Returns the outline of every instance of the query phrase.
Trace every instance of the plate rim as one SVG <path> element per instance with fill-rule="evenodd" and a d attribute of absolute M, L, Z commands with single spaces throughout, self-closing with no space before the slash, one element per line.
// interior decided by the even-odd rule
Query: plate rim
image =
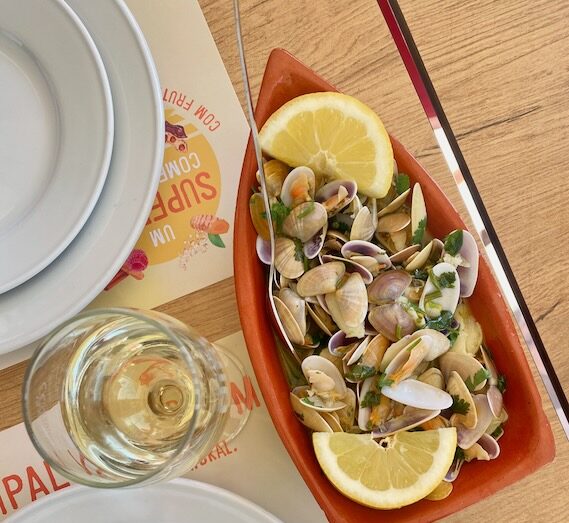
<path fill-rule="evenodd" d="M 113 261 L 107 265 L 105 270 L 98 271 L 98 277 L 90 280 L 82 286 L 83 292 L 66 305 L 63 313 L 46 321 L 42 321 L 32 329 L 23 329 L 13 337 L 0 336 L 0 355 L 22 349 L 38 341 L 64 320 L 72 316 L 87 306 L 104 288 L 119 269 L 136 243 L 145 225 L 158 189 L 164 146 L 164 121 L 161 90 L 157 70 L 150 49 L 140 28 L 124 0 L 106 0 L 121 16 L 129 30 L 144 63 L 144 75 L 148 81 L 148 86 L 153 93 L 152 116 L 154 123 L 155 138 L 152 165 L 148 165 L 148 187 L 141 198 L 138 213 L 122 243 L 122 248 L 114 252 Z M 18 301 L 18 293 L 34 294 L 29 288 L 37 288 L 38 282 L 50 277 L 51 270 L 62 263 L 75 267 L 76 262 L 68 261 L 69 257 L 73 260 L 82 256 L 76 252 L 78 242 L 88 242 L 88 247 L 82 248 L 93 255 L 100 246 L 96 240 L 85 240 L 80 233 L 65 251 L 50 266 L 30 280 L 6 293 L 0 295 L 0 329 L 3 325 L 2 311 L 4 298 Z M 108 219 L 98 216 L 94 218 L 92 213 L 83 228 L 88 228 L 93 219 L 106 223 Z M 97 208 L 102 204 L 100 198 L 93 213 L 97 213 Z M 93 3 L 85 1 L 89 9 L 93 9 Z M 7 318 L 3 320 L 5 328 L 11 319 Z M 114 85 L 114 80 L 109 77 L 109 83 Z M 113 169 L 113 159 L 108 171 Z M 120 82 L 121 90 L 124 84 Z M 28 296 L 28 302 L 32 297 Z M 79 294 L 76 289 L 75 294 Z"/>
<path fill-rule="evenodd" d="M 248 515 L 260 516 L 258 522 L 273 523 L 282 523 L 282 521 L 262 507 L 252 501 L 229 490 L 212 484 L 181 477 L 167 482 L 138 487 L 137 489 L 127 489 L 132 491 L 146 489 L 144 488 L 166 489 L 170 486 L 180 487 L 196 492 L 205 492 L 222 501 L 229 501 L 246 510 Z M 41 511 L 44 505 L 49 505 L 56 503 L 78 494 L 96 495 L 102 490 L 110 493 L 113 489 L 98 489 L 89 487 L 72 485 L 74 486 L 58 492 L 52 493 L 36 501 L 29 504 L 8 517 L 7 522 L 25 523 L 25 518 L 30 515 L 34 516 L 34 512 Z M 114 493 L 118 490 L 114 488 Z"/>
<path fill-rule="evenodd" d="M 104 186 L 110 165 L 113 147 L 114 131 L 114 122 L 113 99 L 106 69 L 98 49 L 89 32 L 78 16 L 64 0 L 54 0 L 48 3 L 43 3 L 47 9 L 57 9 L 61 11 L 64 19 L 68 21 L 70 31 L 78 32 L 78 40 L 82 41 L 85 47 L 85 51 L 91 58 L 92 70 L 97 78 L 97 98 L 102 94 L 101 115 L 103 120 L 101 129 L 104 133 L 97 170 L 93 174 L 93 181 L 90 188 L 91 192 L 82 199 L 87 205 L 76 205 L 75 212 L 64 232 L 59 233 L 59 238 L 49 243 L 49 247 L 38 249 L 34 255 L 34 262 L 28 265 L 24 271 L 19 271 L 17 267 L 18 263 L 14 262 L 6 267 L 2 267 L 0 278 L 0 294 L 15 288 L 39 273 L 55 260 L 69 245 L 79 233 L 94 209 Z M 49 72 L 44 69 L 43 65 L 24 43 L 20 42 L 26 51 L 38 64 L 40 71 L 52 89 Z M 22 226 L 28 228 L 33 227 L 35 222 L 42 221 L 40 216 L 34 222 L 27 225 L 16 224 L 3 234 L 2 242 L 6 241 L 6 235 Z M 60 156 L 59 151 L 50 176 L 52 179 L 57 173 Z M 38 213 L 38 209 L 33 209 L 25 215 L 25 222 Z M 57 107 L 63 102 L 52 92 L 52 97 Z M 10 35 L 9 25 L 3 24 L 3 29 Z M 6 276 L 6 271 L 11 267 L 10 276 Z M 60 110 L 56 108 L 58 121 L 60 114 Z M 25 9 L 19 1 L 15 3 L 20 7 Z M 18 242 L 16 237 L 10 242 Z M 5 260 L 15 259 L 6 256 Z M 35 201 L 34 208 L 39 204 Z M 57 150 L 62 146 L 58 145 Z"/>

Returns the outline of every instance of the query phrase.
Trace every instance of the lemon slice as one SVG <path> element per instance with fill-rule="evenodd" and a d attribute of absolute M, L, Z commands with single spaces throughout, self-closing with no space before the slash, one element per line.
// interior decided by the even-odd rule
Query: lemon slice
<path fill-rule="evenodd" d="M 351 499 L 363 505 L 381 509 L 393 509 L 411 504 L 427 496 L 438 486 L 445 476 L 453 460 L 457 441 L 456 428 L 443 428 L 437 430 L 410 432 L 401 432 L 377 442 L 372 439 L 370 434 L 327 433 L 313 433 L 313 443 L 318 461 L 325 474 L 338 490 Z"/>
<path fill-rule="evenodd" d="M 329 178 L 354 180 L 358 185 L 358 191 L 370 197 L 381 198 L 387 194 L 391 184 L 393 173 L 393 152 L 389 137 L 380 118 L 366 105 L 354 98 L 340 93 L 325 92 L 305 95 L 295 98 L 284 105 L 269 118 L 259 133 L 260 143 L 265 153 L 294 167 L 305 165 L 310 167 L 317 173 Z"/>

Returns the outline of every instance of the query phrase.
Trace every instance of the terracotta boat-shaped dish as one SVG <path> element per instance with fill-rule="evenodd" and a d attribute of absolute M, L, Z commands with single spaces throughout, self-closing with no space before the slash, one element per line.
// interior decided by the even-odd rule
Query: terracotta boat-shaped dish
<path fill-rule="evenodd" d="M 470 462 L 456 481 L 451 496 L 442 501 L 433 502 L 424 500 L 404 508 L 388 511 L 379 511 L 359 505 L 340 494 L 322 473 L 314 454 L 309 431 L 296 419 L 289 402 L 289 389 L 280 363 L 267 302 L 267 284 L 266 269 L 257 258 L 255 248 L 256 234 L 249 217 L 249 199 L 252 187 L 256 186 L 255 175 L 257 168 L 251 141 L 246 151 L 236 206 L 234 265 L 238 307 L 250 357 L 265 401 L 275 426 L 292 459 L 315 498 L 331 522 L 410 522 L 433 521 L 453 513 L 490 495 L 530 474 L 554 458 L 555 451 L 552 433 L 511 317 L 497 284 L 484 258 L 480 258 L 479 277 L 474 295 L 468 300 L 475 316 L 482 326 L 486 342 L 493 352 L 498 368 L 506 376 L 508 387 L 505 397 L 505 406 L 509 414 L 504 436 L 500 440 L 501 453 L 498 459 L 488 462 Z M 257 123 L 260 128 L 270 115 L 290 99 L 309 92 L 334 91 L 333 87 L 285 51 L 277 48 L 270 55 L 264 76 L 255 113 Z M 437 213 L 429 212 L 429 230 L 440 239 L 451 231 L 466 226 L 456 210 L 432 178 L 400 143 L 392 137 L 394 153 L 400 171 L 409 174 L 412 180 L 421 184 L 428 209 L 437 209 Z"/>

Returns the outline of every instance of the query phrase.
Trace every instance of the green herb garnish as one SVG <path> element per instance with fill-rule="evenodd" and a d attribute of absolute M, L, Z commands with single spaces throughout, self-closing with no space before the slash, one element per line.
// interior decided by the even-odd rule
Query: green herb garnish
<path fill-rule="evenodd" d="M 302 211 L 298 214 L 297 219 L 301 219 L 306 217 L 314 211 L 315 207 L 315 205 L 313 201 L 311 201 L 306 203 Z"/>
<path fill-rule="evenodd" d="M 481 368 L 475 373 L 473 377 L 469 376 L 465 381 L 465 384 L 469 390 L 469 391 L 473 392 L 480 384 L 491 377 L 490 373 L 486 368 Z"/>
<path fill-rule="evenodd" d="M 453 256 L 455 256 L 460 250 L 462 246 L 463 242 L 463 230 L 455 230 L 446 237 L 444 241 L 444 246 L 445 252 Z"/>
<path fill-rule="evenodd" d="M 447 335 L 448 340 L 449 339 L 451 346 L 452 347 L 456 341 L 459 335 L 459 330 L 457 329 L 451 329 Z"/>
<path fill-rule="evenodd" d="M 504 375 L 499 375 L 497 381 L 497 387 L 502 394 L 505 392 L 506 388 L 506 379 Z"/>
<path fill-rule="evenodd" d="M 290 208 L 280 201 L 275 201 L 271 206 L 271 217 L 275 225 L 276 232 L 280 233 L 285 219 L 290 214 L 291 210 Z"/>
<path fill-rule="evenodd" d="M 456 395 L 451 395 L 453 400 L 452 409 L 453 412 L 458 414 L 465 415 L 469 412 L 470 408 L 470 404 L 466 401 Z"/>
<path fill-rule="evenodd" d="M 354 381 L 360 381 L 366 379 L 375 375 L 377 371 L 376 371 L 375 367 L 357 364 L 350 369 L 346 375 L 346 379 L 347 378 Z"/>
<path fill-rule="evenodd" d="M 426 328 L 434 329 L 438 331 L 449 330 L 453 319 L 453 314 L 449 311 L 442 311 L 441 315 L 437 318 L 426 321 Z"/>
<path fill-rule="evenodd" d="M 388 376 L 384 373 L 382 374 L 381 374 L 377 381 L 377 388 L 380 389 L 383 387 L 388 387 L 392 385 L 393 384 L 393 380 L 386 377 Z"/>
<path fill-rule="evenodd" d="M 378 392 L 371 390 L 369 390 L 364 397 L 360 404 L 361 407 L 372 407 L 379 404 L 380 402 L 381 394 Z"/>
<path fill-rule="evenodd" d="M 442 292 L 438 289 L 436 289 L 436 290 L 430 293 L 425 296 L 425 302 L 430 302 L 440 297 L 442 297 Z"/>
<path fill-rule="evenodd" d="M 465 459 L 465 455 L 463 449 L 457 446 L 455 452 L 454 456 L 454 460 L 463 460 Z"/>
<path fill-rule="evenodd" d="M 408 175 L 404 174 L 398 174 L 395 179 L 395 183 L 396 189 L 397 194 L 400 195 L 402 194 L 410 188 L 410 180 Z"/>
<path fill-rule="evenodd" d="M 423 239 L 426 227 L 426 217 L 424 217 L 418 224 L 418 225 L 413 234 L 412 239 L 412 244 L 422 244 Z"/>
<path fill-rule="evenodd" d="M 413 274 L 413 278 L 424 281 L 427 281 L 429 274 L 426 270 L 422 269 L 416 269 Z"/>
<path fill-rule="evenodd" d="M 314 406 L 315 404 L 313 400 L 312 400 L 308 397 L 303 397 L 305 398 L 301 398 L 301 402 L 309 405 Z"/>
<path fill-rule="evenodd" d="M 412 341 L 414 342 L 410 343 L 409 347 L 405 349 L 409 352 L 412 351 L 421 341 L 421 339 L 419 338 L 415 340 Z"/>
<path fill-rule="evenodd" d="M 330 223 L 330 229 L 332 230 L 336 230 L 344 234 L 349 232 L 350 231 L 350 227 L 347 223 L 336 220 L 335 220 Z"/>
<path fill-rule="evenodd" d="M 454 284 L 456 280 L 456 275 L 454 272 L 448 271 L 449 272 L 444 272 L 440 274 L 437 278 L 439 283 L 440 288 L 454 288 Z"/>
<path fill-rule="evenodd" d="M 400 324 L 397 324 L 395 330 L 395 336 L 398 340 L 402 338 L 402 329 Z"/>
<path fill-rule="evenodd" d="M 501 424 L 489 435 L 495 439 L 496 439 L 502 435 L 504 431 L 502 424 Z"/>

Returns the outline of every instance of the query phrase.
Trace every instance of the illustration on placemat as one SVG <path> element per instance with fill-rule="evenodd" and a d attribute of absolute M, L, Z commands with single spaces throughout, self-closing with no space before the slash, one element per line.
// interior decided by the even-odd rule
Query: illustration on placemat
<path fill-rule="evenodd" d="M 107 285 L 104 290 L 107 291 L 111 289 L 119 283 L 129 276 L 131 276 L 137 280 L 142 280 L 144 277 L 144 272 L 148 266 L 148 258 L 144 250 L 135 248 L 130 254 L 117 273 Z"/>
<path fill-rule="evenodd" d="M 183 152 L 187 151 L 187 145 L 186 141 L 185 141 L 188 137 L 183 126 L 173 124 L 166 120 L 165 123 L 165 141 L 166 145 L 170 145 L 175 147 L 178 151 Z"/>

